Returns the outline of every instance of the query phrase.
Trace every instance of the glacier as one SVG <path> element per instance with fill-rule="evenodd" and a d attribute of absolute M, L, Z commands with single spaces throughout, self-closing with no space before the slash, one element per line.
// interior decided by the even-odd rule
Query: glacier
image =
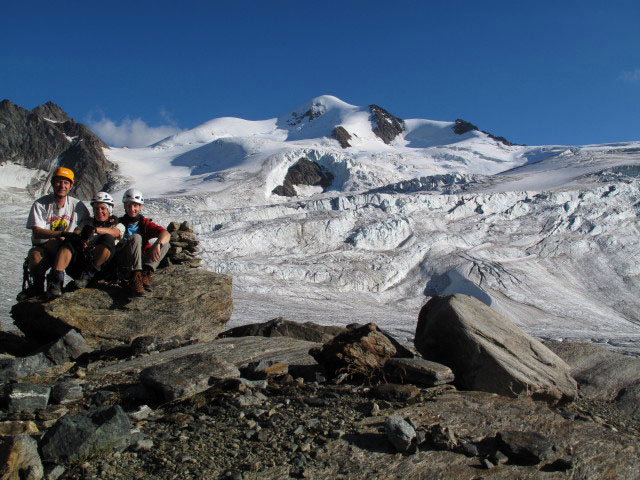
<path fill-rule="evenodd" d="M 478 131 L 454 135 L 451 122 L 405 120 L 405 132 L 388 145 L 373 135 L 367 108 L 349 105 L 334 97 L 321 96 L 299 106 L 280 118 L 261 121 L 220 118 L 143 148 L 105 149 L 106 156 L 118 166 L 121 182 L 114 193 L 116 197 L 128 186 L 140 188 L 148 199 L 143 212 L 159 223 L 189 219 L 199 236 L 205 268 L 233 276 L 235 309 L 229 327 L 283 316 L 290 320 L 342 325 L 374 321 L 402 341 L 411 343 L 420 307 L 433 295 L 464 293 L 475 296 L 540 339 L 595 342 L 622 353 L 640 356 L 640 242 L 638 219 L 640 212 L 640 142 L 579 146 L 508 146 Z M 1 165 L 0 250 L 8 264 L 0 292 L 0 316 L 4 329 L 12 329 L 9 311 L 19 287 L 29 236 L 24 226 L 32 199 L 25 190 L 26 180 L 43 172 L 26 172 L 6 163 Z M 282 182 L 289 167 L 304 156 L 332 173 L 335 181 L 325 193 L 313 188 L 299 188 L 297 197 L 280 197 L 271 191 Z M 345 127 L 355 140 L 344 150 L 330 134 L 337 125 Z"/>

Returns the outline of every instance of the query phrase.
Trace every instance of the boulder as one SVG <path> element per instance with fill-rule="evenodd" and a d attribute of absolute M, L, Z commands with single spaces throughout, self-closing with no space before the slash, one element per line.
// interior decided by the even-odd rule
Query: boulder
<path fill-rule="evenodd" d="M 61 365 L 67 362 L 76 360 L 82 355 L 93 350 L 87 343 L 83 337 L 78 331 L 72 329 L 57 340 L 41 348 L 37 353 L 43 353 L 54 365 Z"/>
<path fill-rule="evenodd" d="M 345 328 L 337 326 L 327 326 L 316 324 L 312 322 L 299 323 L 287 320 L 280 317 L 261 323 L 240 326 L 226 331 L 221 334 L 219 338 L 253 336 L 276 337 L 284 336 L 302 340 L 320 343 L 325 343 L 331 340 L 337 335 L 346 331 Z"/>
<path fill-rule="evenodd" d="M 540 342 L 525 333 L 512 322 L 477 299 L 468 295 L 456 294 L 444 297 L 434 297 L 421 309 L 414 342 L 417 349 L 426 359 L 441 363 L 451 368 L 455 375 L 457 386 L 464 389 L 485 391 L 510 396 L 528 395 L 552 402 L 576 398 L 577 390 L 576 381 L 571 377 L 569 366 Z"/>
<path fill-rule="evenodd" d="M 520 465 L 535 465 L 543 461 L 548 461 L 552 459 L 554 455 L 554 447 L 552 442 L 546 437 L 540 433 L 529 431 L 503 431 L 498 434 L 496 438 L 499 450 L 508 457 L 510 462 Z"/>
<path fill-rule="evenodd" d="M 38 434 L 39 430 L 36 424 L 32 421 L 21 421 L 15 420 L 13 421 L 6 421 L 0 422 L 0 437 L 21 435 L 22 434 Z"/>
<path fill-rule="evenodd" d="M 10 412 L 15 412 L 27 410 L 33 410 L 46 407 L 48 405 L 51 389 L 51 387 L 26 383 L 13 383 L 5 386 L 3 397 L 4 402 Z"/>
<path fill-rule="evenodd" d="M 4 358 L 0 358 L 0 383 L 11 381 L 37 373 L 42 373 L 54 365 L 43 353 L 39 353 L 25 357 L 12 357 L 8 356 Z"/>
<path fill-rule="evenodd" d="M 455 377 L 450 368 L 444 365 L 419 358 L 391 358 L 385 365 L 385 372 L 392 378 L 396 378 L 401 381 L 429 387 L 453 382 Z"/>
<path fill-rule="evenodd" d="M 636 419 L 640 419 L 640 359 L 626 356 L 608 350 L 598 345 L 581 343 L 553 342 L 545 342 L 545 345 L 566 362 L 571 368 L 571 374 L 579 384 L 579 393 L 581 397 L 598 400 L 613 401 L 624 412 Z"/>
<path fill-rule="evenodd" d="M 44 471 L 41 459 L 39 454 L 37 441 L 28 435 L 24 434 L 0 439 L 0 480 L 39 480 L 43 478 Z"/>
<path fill-rule="evenodd" d="M 398 451 L 403 452 L 407 452 L 416 438 L 416 431 L 412 426 L 399 415 L 391 415 L 385 419 L 385 430 L 387 438 Z"/>
<path fill-rule="evenodd" d="M 83 399 L 83 386 L 80 379 L 68 379 L 59 382 L 54 385 L 51 392 L 51 398 L 55 403 L 63 405 Z"/>
<path fill-rule="evenodd" d="M 130 298 L 123 288 L 100 282 L 95 288 L 82 289 L 66 293 L 60 298 L 47 302 L 34 299 L 16 304 L 12 309 L 12 315 L 18 328 L 30 337 L 46 341 L 55 340 L 73 328 L 79 331 L 90 345 L 109 340 L 115 340 L 129 344 L 134 338 L 145 335 L 157 335 L 165 337 L 181 336 L 203 341 L 213 339 L 219 334 L 230 317 L 233 307 L 231 295 L 231 277 L 185 266 L 174 265 L 158 270 L 154 276 L 154 290 L 145 296 Z"/>
<path fill-rule="evenodd" d="M 309 352 L 332 378 L 342 373 L 370 376 L 381 372 L 387 360 L 396 354 L 396 349 L 389 339 L 379 330 L 376 324 L 370 323 L 360 327 L 349 330 L 335 337 L 320 348 L 314 348 Z"/>
<path fill-rule="evenodd" d="M 48 430 L 41 442 L 42 459 L 46 462 L 58 463 L 70 462 L 104 452 L 121 451 L 128 447 L 132 442 L 131 425 L 126 414 L 119 405 L 91 409 L 81 413 L 61 418 L 53 427 Z"/>
<path fill-rule="evenodd" d="M 212 380 L 220 380 L 240 377 L 240 373 L 237 367 L 219 357 L 215 353 L 203 352 L 184 356 L 177 359 L 147 368 L 140 373 L 141 381 L 147 386 L 159 392 L 162 396 L 163 401 L 168 402 L 178 399 L 190 397 L 209 388 Z"/>

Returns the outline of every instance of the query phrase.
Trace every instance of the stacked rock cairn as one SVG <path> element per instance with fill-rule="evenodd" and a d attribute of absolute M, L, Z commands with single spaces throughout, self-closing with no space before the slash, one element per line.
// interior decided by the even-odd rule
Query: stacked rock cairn
<path fill-rule="evenodd" d="M 193 227 L 191 223 L 187 221 L 179 222 L 173 221 L 167 227 L 167 231 L 171 234 L 170 243 L 170 248 L 161 266 L 165 266 L 175 264 L 181 264 L 196 268 L 202 266 L 202 260 L 195 255 L 199 250 L 199 242 L 196 235 L 193 231 Z"/>

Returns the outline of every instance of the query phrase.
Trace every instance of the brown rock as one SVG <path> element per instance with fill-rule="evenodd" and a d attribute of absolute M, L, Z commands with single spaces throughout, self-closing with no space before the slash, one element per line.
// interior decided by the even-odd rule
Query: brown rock
<path fill-rule="evenodd" d="M 83 289 L 66 293 L 60 298 L 47 302 L 36 300 L 18 303 L 11 310 L 16 324 L 27 336 L 45 341 L 51 341 L 66 333 L 71 328 L 78 330 L 90 345 L 109 339 L 129 343 L 135 338 L 144 335 L 155 335 L 167 337 L 177 336 L 199 340 L 209 340 L 215 338 L 222 330 L 231 315 L 233 306 L 231 295 L 231 277 L 184 266 L 171 266 L 157 271 L 153 278 L 154 291 L 142 297 L 130 298 L 122 288 L 101 283 L 95 288 Z"/>
<path fill-rule="evenodd" d="M 332 377 L 344 372 L 350 374 L 369 376 L 380 372 L 387 360 L 396 354 L 396 349 L 386 336 L 380 332 L 376 324 L 370 323 L 361 327 L 347 331 L 337 336 L 320 348 L 314 348 L 309 352 L 324 369 Z"/>

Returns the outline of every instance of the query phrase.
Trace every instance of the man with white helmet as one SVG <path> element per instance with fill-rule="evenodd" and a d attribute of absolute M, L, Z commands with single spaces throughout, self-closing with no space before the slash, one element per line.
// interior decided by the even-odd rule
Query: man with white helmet
<path fill-rule="evenodd" d="M 96 192 L 91 201 L 94 217 L 81 223 L 72 235 L 66 237 L 56 256 L 47 287 L 47 297 L 52 298 L 61 297 L 65 271 L 75 279 L 74 283 L 76 288 L 85 288 L 88 284 L 113 256 L 116 244 L 123 235 L 126 228 L 113 215 L 114 200 L 108 192 Z"/>
<path fill-rule="evenodd" d="M 125 192 L 122 199 L 125 211 L 125 215 L 118 220 L 126 227 L 123 238 L 125 242 L 118 252 L 117 256 L 119 265 L 129 272 L 129 287 L 133 295 L 140 296 L 145 294 L 145 290 L 150 291 L 152 275 L 166 254 L 169 248 L 170 235 L 168 231 L 145 217 L 140 213 L 144 204 L 143 194 L 139 190 L 131 188 Z M 152 247 L 148 240 L 157 238 Z"/>
<path fill-rule="evenodd" d="M 58 167 L 53 173 L 51 181 L 53 192 L 38 199 L 33 203 L 26 226 L 32 233 L 32 247 L 29 251 L 27 259 L 29 272 L 33 278 L 33 282 L 30 287 L 23 290 L 18 296 L 18 301 L 44 293 L 45 274 L 54 261 L 57 251 L 65 237 L 73 231 L 79 223 L 90 217 L 88 209 L 81 201 L 68 195 L 74 185 L 74 174 L 71 169 L 64 167 Z"/>

